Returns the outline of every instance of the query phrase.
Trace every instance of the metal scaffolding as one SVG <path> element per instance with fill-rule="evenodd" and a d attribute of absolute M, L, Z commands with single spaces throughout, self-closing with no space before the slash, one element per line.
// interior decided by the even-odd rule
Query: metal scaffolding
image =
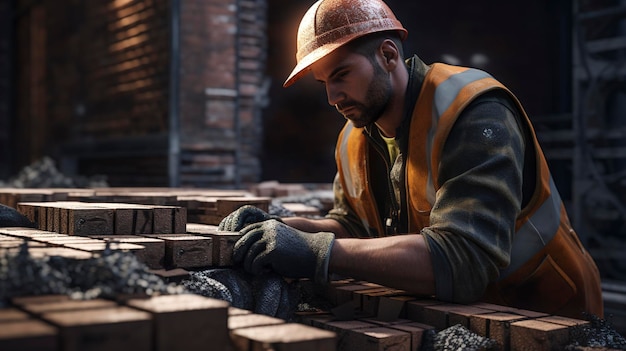
<path fill-rule="evenodd" d="M 572 173 L 571 214 L 574 227 L 579 231 L 581 238 L 596 260 L 604 277 L 610 279 L 626 280 L 626 259 L 624 253 L 626 247 L 626 0 L 576 0 L 573 9 L 572 42 L 572 86 L 571 165 Z"/>

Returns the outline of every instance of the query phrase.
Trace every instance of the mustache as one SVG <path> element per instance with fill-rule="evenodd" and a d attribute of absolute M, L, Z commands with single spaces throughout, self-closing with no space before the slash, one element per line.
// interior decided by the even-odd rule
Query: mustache
<path fill-rule="evenodd" d="M 341 112 L 342 111 L 352 108 L 357 107 L 357 104 L 355 103 L 343 103 L 339 104 L 339 103 L 334 105 L 337 111 Z"/>

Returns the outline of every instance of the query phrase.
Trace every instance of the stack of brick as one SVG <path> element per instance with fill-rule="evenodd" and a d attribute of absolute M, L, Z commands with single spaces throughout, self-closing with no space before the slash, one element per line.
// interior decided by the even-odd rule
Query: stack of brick
<path fill-rule="evenodd" d="M 11 306 L 0 309 L 0 350 L 7 351 L 39 350 L 48 351 L 80 351 L 103 350 L 132 351 L 175 350 L 223 350 L 227 351 L 274 350 L 335 351 L 336 342 L 334 333 L 305 325 L 286 322 L 282 320 L 230 307 L 227 302 L 197 295 L 181 294 L 156 296 L 145 299 L 131 299 L 121 302 L 100 299 L 90 300 L 70 300 L 67 296 L 53 295 L 13 298 Z"/>
<path fill-rule="evenodd" d="M 236 350 L 265 350 L 264 345 L 287 345 L 276 348 L 282 350 L 331 349 L 348 350 L 417 350 L 427 331 L 438 331 L 459 324 L 479 335 L 493 339 L 505 350 L 541 350 L 558 349 L 569 343 L 574 328 L 589 324 L 585 321 L 554 316 L 542 313 L 482 303 L 463 305 L 445 303 L 367 282 L 345 279 L 334 281 L 323 289 L 316 287 L 316 292 L 336 306 L 333 310 L 316 313 L 300 313 L 300 324 L 292 324 L 231 309 L 238 317 L 228 316 L 228 328 L 221 324 L 215 330 L 222 330 L 215 340 L 225 340 Z M 232 247 L 239 237 L 238 233 L 218 231 L 216 224 L 187 223 L 185 206 L 149 205 L 122 203 L 95 203 L 56 200 L 45 202 L 22 202 L 17 204 L 17 209 L 40 225 L 40 229 L 18 228 L 0 228 L 0 249 L 17 250 L 26 239 L 33 256 L 63 256 L 77 258 L 88 258 L 104 249 L 107 241 L 116 243 L 112 248 L 132 251 L 156 273 L 170 281 L 175 281 L 189 274 L 188 270 L 232 265 Z M 202 332 L 189 337 L 180 329 L 167 340 L 157 339 L 155 332 L 163 320 L 178 321 L 178 315 L 188 310 L 204 310 L 208 302 L 187 296 L 188 302 L 163 297 L 159 300 L 129 302 L 122 306 L 104 306 L 97 302 L 80 306 L 99 312 L 70 311 L 38 312 L 34 309 L 24 309 L 16 300 L 12 309 L 0 311 L 0 324 L 4 319 L 12 321 L 0 327 L 0 350 L 10 349 L 15 342 L 29 342 L 21 345 L 57 345 L 52 350 L 89 350 L 91 340 L 101 340 L 108 348 L 157 349 L 173 340 L 182 345 Z M 267 205 L 256 198 L 226 196 L 215 201 L 215 218 L 220 219 L 242 204 Z M 182 191 L 176 196 L 202 196 Z M 162 196 L 169 196 L 177 192 L 168 191 Z M 129 197 L 139 193 L 127 190 Z M 302 335 L 315 336 L 311 341 Z M 204 345 L 215 345 L 214 341 Z"/>
<path fill-rule="evenodd" d="M 87 203 L 97 206 L 102 206 L 107 203 L 114 203 L 116 208 L 121 209 L 122 203 L 131 209 L 135 204 L 135 212 L 142 206 L 169 206 L 180 207 L 185 211 L 188 222 L 218 225 L 222 218 L 238 207 L 248 204 L 256 206 L 268 212 L 271 198 L 264 196 L 255 196 L 250 192 L 238 190 L 163 188 L 134 188 L 111 188 L 77 189 L 52 188 L 34 189 L 0 188 L 0 203 L 16 209 L 20 203 L 60 202 L 74 202 Z M 115 233 L 124 234 L 149 233 L 153 229 L 142 220 L 140 212 L 137 226 L 148 225 L 144 227 L 123 230 Z M 52 230 L 60 230 L 46 225 L 43 229 Z M 40 222 L 44 219 L 37 218 Z M 156 228 L 157 232 L 162 228 Z M 90 233 L 94 234 L 105 234 L 103 233 Z"/>
<path fill-rule="evenodd" d="M 326 288 L 317 292 L 337 306 L 332 312 L 300 313 L 300 322 L 337 333 L 339 350 L 386 350 L 390 345 L 394 345 L 394 350 L 415 350 L 420 348 L 427 330 L 440 331 L 453 326 L 460 325 L 481 336 L 495 340 L 500 350 L 549 350 L 562 349 L 573 341 L 577 328 L 590 325 L 588 321 L 552 315 L 544 313 L 486 303 L 460 304 L 447 303 L 428 298 L 410 295 L 405 292 L 366 282 L 347 279 L 334 281 Z"/>

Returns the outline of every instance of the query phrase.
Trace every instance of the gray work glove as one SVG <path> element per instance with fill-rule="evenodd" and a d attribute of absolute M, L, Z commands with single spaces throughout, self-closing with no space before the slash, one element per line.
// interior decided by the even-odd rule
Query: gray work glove
<path fill-rule="evenodd" d="M 248 225 L 251 224 L 264 221 L 271 219 L 275 219 L 280 220 L 280 217 L 268 214 L 268 213 L 252 205 L 244 205 L 231 213 L 221 220 L 218 226 L 218 230 L 225 231 L 235 232 L 239 231 Z"/>
<path fill-rule="evenodd" d="M 292 278 L 309 278 L 318 283 L 328 283 L 328 266 L 330 258 L 330 252 L 336 235 L 329 232 L 309 233 L 303 232 L 276 220 L 268 220 L 266 221 L 252 224 L 241 230 L 242 237 L 236 242 L 233 252 L 233 259 L 235 263 L 242 263 L 245 270 L 254 274 L 259 274 L 269 270 L 273 271 L 285 277 Z"/>

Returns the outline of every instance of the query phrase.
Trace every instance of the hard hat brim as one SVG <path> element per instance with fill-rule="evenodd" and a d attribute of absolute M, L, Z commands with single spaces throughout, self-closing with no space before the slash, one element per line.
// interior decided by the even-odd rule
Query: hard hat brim
<path fill-rule="evenodd" d="M 302 58 L 298 62 L 284 83 L 282 87 L 288 87 L 308 73 L 315 62 L 328 55 L 340 47 L 357 38 L 376 32 L 376 30 L 368 33 L 360 33 L 342 38 L 342 40 L 328 43 L 317 48 Z M 385 29 L 379 31 L 396 31 L 400 32 L 401 38 L 403 41 L 407 35 L 407 30 L 401 27 L 390 29 L 385 28 Z"/>
<path fill-rule="evenodd" d="M 322 58 L 334 51 L 341 46 L 345 44 L 344 42 L 340 43 L 336 43 L 328 44 L 318 48 L 310 53 L 298 62 L 284 83 L 282 87 L 287 87 L 291 85 L 301 78 L 309 72 L 311 68 L 310 66 Z"/>

